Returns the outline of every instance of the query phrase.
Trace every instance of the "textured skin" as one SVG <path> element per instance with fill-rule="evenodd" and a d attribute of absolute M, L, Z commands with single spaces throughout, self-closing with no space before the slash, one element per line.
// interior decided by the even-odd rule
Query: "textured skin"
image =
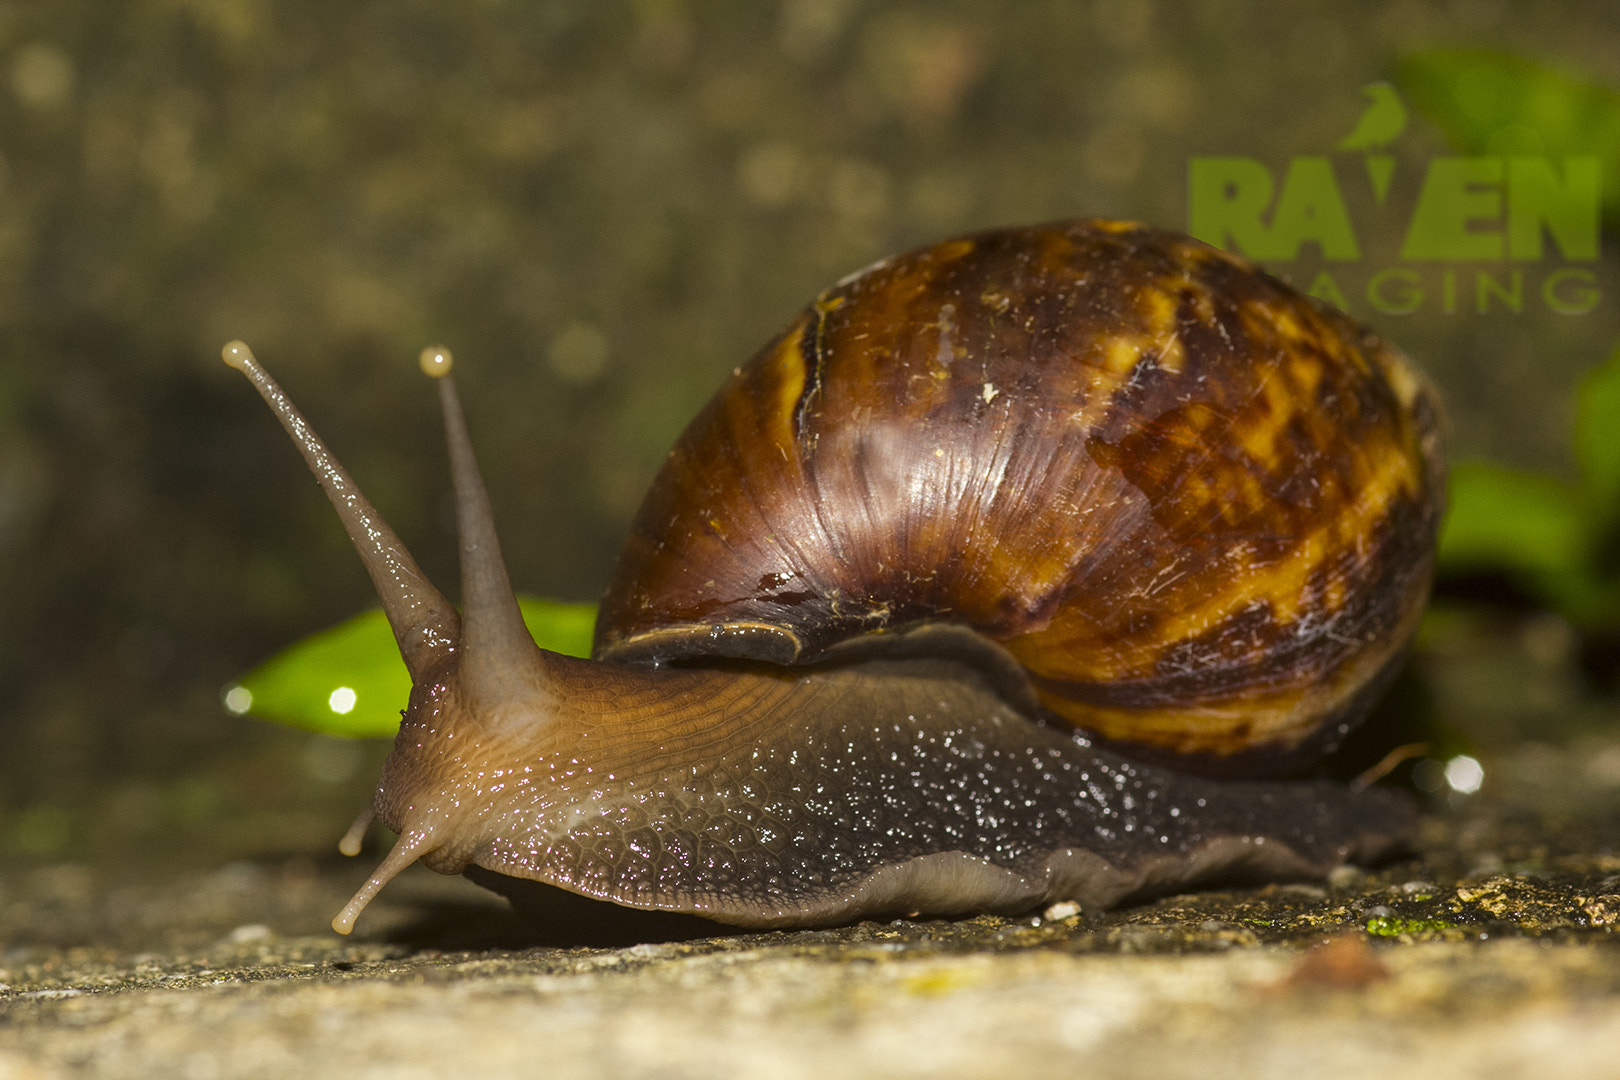
<path fill-rule="evenodd" d="M 409 839 L 424 838 L 428 866 L 454 873 L 472 864 L 636 907 L 687 912 L 746 926 L 833 924 L 870 916 L 1021 911 L 1063 898 L 1094 908 L 1204 880 L 1319 876 L 1347 859 L 1372 860 L 1398 845 L 1411 823 L 1411 806 L 1397 797 L 1318 782 L 1218 782 L 1165 772 L 1091 747 L 1068 732 L 1032 723 L 966 669 L 936 661 L 871 662 L 798 672 L 629 670 L 552 656 L 553 674 L 575 704 L 546 716 L 510 716 L 501 732 L 459 712 L 452 676 L 417 690 L 377 797 L 382 819 Z"/>
<path fill-rule="evenodd" d="M 598 621 L 597 655 L 652 665 L 716 652 L 787 663 L 818 659 L 857 635 L 943 618 L 974 626 L 1022 663 L 1042 705 L 1074 726 L 1210 771 L 1285 766 L 1335 743 L 1398 662 L 1427 594 L 1443 481 L 1436 406 L 1424 382 L 1381 340 L 1237 259 L 1185 237 L 1118 223 L 1077 222 L 975 235 L 884 261 L 829 290 L 733 378 L 679 440 L 639 514 Z"/>

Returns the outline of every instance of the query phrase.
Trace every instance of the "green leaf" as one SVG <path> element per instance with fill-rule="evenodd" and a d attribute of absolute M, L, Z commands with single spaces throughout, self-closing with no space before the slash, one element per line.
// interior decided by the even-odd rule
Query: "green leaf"
<path fill-rule="evenodd" d="M 590 657 L 597 613 L 595 605 L 566 603 L 519 594 L 518 599 L 525 623 L 537 644 L 546 650 L 576 657 Z"/>
<path fill-rule="evenodd" d="M 1612 177 L 1620 173 L 1620 94 L 1514 55 L 1487 50 L 1456 49 L 1422 53 L 1403 58 L 1398 65 L 1397 84 L 1416 109 L 1436 124 L 1459 152 L 1477 155 L 1525 154 L 1594 155 L 1603 161 L 1603 172 Z M 1620 216 L 1620 185 L 1605 184 L 1604 205 L 1609 217 Z"/>
<path fill-rule="evenodd" d="M 1580 499 L 1572 486 L 1550 477 L 1480 462 L 1463 462 L 1453 466 L 1448 486 L 1448 515 L 1440 536 L 1439 560 L 1442 573 L 1499 570 L 1518 575 L 1533 587 L 1549 578 L 1585 573 L 1586 529 Z"/>
<path fill-rule="evenodd" d="M 391 737 L 397 730 L 411 686 L 383 611 L 373 609 L 289 646 L 225 690 L 225 703 L 230 710 L 325 733 L 353 737 Z M 589 656 L 596 608 L 521 596 L 518 601 L 526 624 L 540 647 L 573 656 Z"/>

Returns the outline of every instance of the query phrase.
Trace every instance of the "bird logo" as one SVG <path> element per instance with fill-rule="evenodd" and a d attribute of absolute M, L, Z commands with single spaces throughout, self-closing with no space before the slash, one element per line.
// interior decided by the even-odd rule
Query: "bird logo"
<path fill-rule="evenodd" d="M 1363 150 L 1369 152 L 1381 151 L 1404 131 L 1407 120 L 1407 110 L 1393 86 L 1385 82 L 1376 82 L 1363 87 L 1363 96 L 1369 101 L 1354 129 L 1334 146 L 1339 151 Z"/>
<path fill-rule="evenodd" d="M 1407 109 L 1392 85 L 1386 82 L 1376 82 L 1363 87 L 1363 94 L 1368 102 L 1353 130 L 1334 145 L 1337 151 L 1361 151 L 1365 153 L 1368 176 L 1376 199 L 1380 204 L 1385 201 L 1393 174 L 1395 162 L 1394 156 L 1382 151 L 1405 129 L 1408 117 Z"/>

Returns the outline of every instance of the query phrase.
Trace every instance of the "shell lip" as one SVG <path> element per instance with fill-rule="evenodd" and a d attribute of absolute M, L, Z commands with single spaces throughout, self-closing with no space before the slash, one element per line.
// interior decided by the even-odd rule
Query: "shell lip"
<path fill-rule="evenodd" d="M 1003 646 L 962 622 L 930 619 L 884 628 L 840 640 L 820 650 L 810 648 L 790 629 L 762 622 L 704 623 L 697 622 L 674 624 L 639 633 L 599 649 L 597 659 L 630 666 L 657 667 L 681 664 L 696 666 L 728 666 L 729 662 L 754 661 L 781 666 L 840 666 L 871 661 L 933 659 L 960 664 L 981 674 L 1003 699 L 1028 716 L 1044 720 L 1053 715 L 1040 704 L 1027 672 Z M 1072 725 L 1057 719 L 1058 726 L 1069 729 Z"/>
<path fill-rule="evenodd" d="M 738 660 L 756 660 L 785 666 L 799 662 L 803 651 L 801 640 L 792 630 L 762 622 L 702 623 L 687 622 L 662 626 L 635 634 L 599 647 L 594 658 L 629 666 L 660 667 L 678 661 L 707 658 Z"/>

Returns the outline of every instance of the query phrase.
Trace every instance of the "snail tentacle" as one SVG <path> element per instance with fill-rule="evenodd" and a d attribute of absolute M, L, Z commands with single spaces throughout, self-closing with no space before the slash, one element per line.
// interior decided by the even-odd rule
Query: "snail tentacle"
<path fill-rule="evenodd" d="M 449 352 L 440 346 L 422 351 L 422 368 L 437 381 L 454 484 L 461 566 L 462 616 L 459 667 L 460 688 L 473 709 L 493 715 L 504 706 L 530 698 L 534 686 L 546 683 L 540 652 L 526 628 L 501 553 L 488 495 L 479 471 L 453 377 Z"/>
<path fill-rule="evenodd" d="M 431 834 L 425 831 L 407 830 L 399 838 L 385 859 L 333 920 L 331 925 L 336 932 L 346 935 L 351 932 L 359 915 L 383 887 L 401 872 L 417 860 L 432 844 Z"/>
<path fill-rule="evenodd" d="M 350 857 L 356 856 L 361 852 L 365 836 L 376 817 L 375 805 L 368 804 L 357 816 L 338 844 L 340 853 Z"/>
<path fill-rule="evenodd" d="M 284 427 L 328 497 L 368 571 L 413 681 L 441 665 L 455 649 L 460 621 L 456 611 L 427 578 L 409 552 L 271 376 L 259 364 L 247 345 L 237 339 L 222 347 L 223 362 L 245 374 Z"/>

